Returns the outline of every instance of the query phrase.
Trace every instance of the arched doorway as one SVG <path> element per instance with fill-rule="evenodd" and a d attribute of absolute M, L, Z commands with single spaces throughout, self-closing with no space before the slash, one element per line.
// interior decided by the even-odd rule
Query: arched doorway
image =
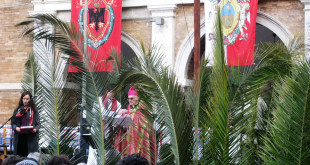
<path fill-rule="evenodd" d="M 292 37 L 292 35 L 285 26 L 278 21 L 272 17 L 262 12 L 258 11 L 257 16 L 257 25 L 256 43 L 263 42 L 275 42 L 280 41 L 287 46 L 289 41 Z M 179 83 L 184 86 L 189 85 L 192 81 L 193 69 L 191 69 L 193 65 L 193 61 L 192 56 L 194 39 L 193 34 L 193 30 L 185 39 L 182 44 L 176 59 L 174 70 L 177 76 Z M 202 21 L 200 31 L 201 29 L 201 40 L 205 35 L 205 22 Z"/>
<path fill-rule="evenodd" d="M 128 61 L 135 57 L 136 57 L 136 55 L 132 48 L 126 43 L 123 41 L 121 41 L 121 51 L 125 61 Z"/>
<path fill-rule="evenodd" d="M 266 27 L 258 23 L 256 25 L 255 45 L 256 45 L 262 42 L 268 42 L 272 43 L 281 42 L 283 43 L 279 37 L 278 37 L 276 33 L 275 33 Z"/>
<path fill-rule="evenodd" d="M 121 34 L 121 51 L 125 60 L 126 61 L 130 60 L 135 57 L 137 56 L 141 56 L 142 54 L 141 50 L 140 45 L 136 40 L 126 33 L 122 31 Z"/>
<path fill-rule="evenodd" d="M 194 50 L 192 49 L 191 53 L 191 57 L 189 63 L 187 74 L 188 79 L 193 80 L 194 78 Z M 201 45 L 200 48 L 200 55 L 201 59 L 205 59 L 204 54 L 205 56 L 205 34 L 200 40 Z"/>
<path fill-rule="evenodd" d="M 287 46 L 288 46 L 290 40 L 293 36 L 287 28 L 280 22 L 271 16 L 268 15 L 262 12 L 258 11 L 257 14 L 257 18 L 256 23 L 260 25 L 259 27 L 263 26 L 276 35 L 279 39 L 280 40 Z M 256 37 L 258 36 L 256 33 Z"/>

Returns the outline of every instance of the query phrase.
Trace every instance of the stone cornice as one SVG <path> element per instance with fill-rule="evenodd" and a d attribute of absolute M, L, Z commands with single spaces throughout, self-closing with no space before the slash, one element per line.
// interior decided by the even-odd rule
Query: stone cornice
<path fill-rule="evenodd" d="M 39 11 L 42 13 L 42 11 L 62 11 L 71 10 L 71 0 L 32 0 L 31 2 L 34 6 L 34 12 Z M 154 1 L 146 0 L 123 0 L 122 2 L 123 8 L 138 7 L 143 7 L 161 5 L 174 5 L 189 4 L 193 4 L 194 1 L 192 0 L 158 0 Z M 204 0 L 200 0 L 201 3 L 204 3 Z"/>
<path fill-rule="evenodd" d="M 58 12 L 54 11 L 40 10 L 42 11 L 35 10 L 37 11 L 30 11 L 28 12 L 30 16 L 35 16 L 37 14 L 47 14 L 56 15 L 57 13 Z"/>
<path fill-rule="evenodd" d="M 154 5 L 173 5 L 188 4 L 192 4 L 195 2 L 192 0 L 158 0 L 154 1 L 140 0 L 123 0 L 123 7 L 134 7 Z M 201 3 L 204 3 L 204 0 L 200 0 Z"/>
<path fill-rule="evenodd" d="M 310 8 L 310 0 L 300 0 L 305 6 L 304 10 L 308 10 L 309 12 Z"/>
<path fill-rule="evenodd" d="M 177 5 L 151 5 L 147 6 L 148 9 L 152 14 L 153 19 L 155 17 L 174 17 L 175 15 L 175 10 L 177 9 Z"/>
<path fill-rule="evenodd" d="M 22 89 L 21 84 L 22 83 L 0 83 L 0 91 L 16 90 L 21 90 Z"/>

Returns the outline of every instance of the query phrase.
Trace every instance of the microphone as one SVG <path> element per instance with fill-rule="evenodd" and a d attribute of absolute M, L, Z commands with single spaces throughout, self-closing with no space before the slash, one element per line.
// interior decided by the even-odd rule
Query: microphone
<path fill-rule="evenodd" d="M 34 95 L 30 100 L 29 102 L 38 97 L 38 95 Z"/>

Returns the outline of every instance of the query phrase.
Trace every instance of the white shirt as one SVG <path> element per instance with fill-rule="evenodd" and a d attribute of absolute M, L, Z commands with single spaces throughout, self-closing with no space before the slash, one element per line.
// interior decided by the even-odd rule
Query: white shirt
<path fill-rule="evenodd" d="M 103 120 L 106 116 L 110 117 L 114 117 L 117 113 L 118 112 L 121 110 L 121 105 L 116 99 L 117 104 L 117 108 L 116 111 L 111 111 L 112 109 L 112 100 L 108 98 L 107 100 L 108 102 L 108 108 L 106 108 L 103 104 L 103 98 L 104 100 L 103 96 L 101 96 L 99 97 L 101 110 L 102 114 L 102 116 Z"/>

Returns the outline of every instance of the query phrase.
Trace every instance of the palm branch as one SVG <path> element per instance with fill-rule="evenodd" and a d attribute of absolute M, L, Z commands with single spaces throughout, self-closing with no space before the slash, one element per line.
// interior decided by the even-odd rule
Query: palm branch
<path fill-rule="evenodd" d="M 56 50 L 63 54 L 62 58 L 68 63 L 68 62 L 79 72 L 72 74 L 75 80 L 75 85 L 79 87 L 76 90 L 77 97 L 81 97 L 76 99 L 82 99 L 82 105 L 83 113 L 85 110 L 87 115 L 86 119 L 91 127 L 90 132 L 96 144 L 97 150 L 97 164 L 105 164 L 111 162 L 116 161 L 119 156 L 106 153 L 106 149 L 110 148 L 110 144 L 105 142 L 104 126 L 102 122 L 103 121 L 102 114 L 106 113 L 107 115 L 111 110 L 103 113 L 99 103 L 103 101 L 98 99 L 107 91 L 107 84 L 115 82 L 119 74 L 119 67 L 123 65 L 122 61 L 118 59 L 121 55 L 112 54 L 111 56 L 115 72 L 94 72 L 97 66 L 90 59 L 91 56 L 100 56 L 99 52 L 94 52 L 88 51 L 84 54 L 83 44 L 83 40 L 79 31 L 73 26 L 65 23 L 51 15 L 38 15 L 30 18 L 31 20 L 20 23 L 19 25 L 28 25 L 35 21 L 47 23 L 55 29 L 54 33 L 50 33 L 50 28 L 37 24 L 32 28 L 28 29 L 25 34 L 31 35 L 34 40 L 39 41 L 44 40 L 48 44 L 52 44 Z M 62 67 L 66 65 L 56 65 L 53 63 L 55 69 Z M 112 118 L 105 122 L 108 124 L 113 123 Z M 62 75 L 66 78 L 67 71 Z M 76 105 L 69 105 L 72 107 L 76 107 Z M 60 89 L 65 89 L 62 85 Z M 70 112 L 69 115 L 73 113 L 75 112 Z M 112 138 L 113 133 L 110 133 Z M 107 139 L 105 140 L 109 141 L 111 140 Z M 67 93 L 65 92 L 61 94 Z"/>
<path fill-rule="evenodd" d="M 71 120 L 75 118 L 76 114 L 74 105 L 75 103 L 74 96 L 75 92 L 71 91 L 66 80 L 66 67 L 62 67 L 64 62 L 60 55 L 54 53 L 53 48 L 48 45 L 45 47 L 38 42 L 36 42 L 34 47 L 35 53 L 39 60 L 39 63 L 43 66 L 40 70 L 41 74 L 40 78 L 42 90 L 39 100 L 42 101 L 43 106 L 41 107 L 41 111 L 40 116 L 42 121 L 41 124 L 41 139 L 45 139 L 45 142 L 49 142 L 47 147 L 48 151 L 48 154 L 55 155 L 65 154 L 71 158 L 74 150 L 74 146 L 70 147 L 68 146 L 72 145 L 73 139 L 76 138 L 76 134 L 74 132 L 74 125 L 70 125 Z"/>
<path fill-rule="evenodd" d="M 57 55 L 53 55 L 54 52 L 52 46 L 43 44 L 37 41 L 34 45 L 34 53 L 31 53 L 26 64 L 25 75 L 23 81 L 23 89 L 31 91 L 39 97 L 35 101 L 37 104 L 40 116 L 41 127 L 40 130 L 40 145 L 41 149 L 45 147 L 48 152 L 43 154 L 43 159 L 48 159 L 49 155 L 62 154 L 72 156 L 74 147 L 69 147 L 72 143 L 75 136 L 73 127 L 70 127 L 68 124 L 73 117 L 74 119 L 74 113 L 69 114 L 73 109 L 73 104 L 72 95 L 67 88 L 66 77 L 65 68 L 60 66 L 64 62 Z"/>
<path fill-rule="evenodd" d="M 184 103 L 184 95 L 181 87 L 177 82 L 173 73 L 170 72 L 167 68 L 163 67 L 161 56 L 162 55 L 158 48 L 154 46 L 146 52 L 142 43 L 141 49 L 143 53 L 141 57 L 132 62 L 131 69 L 123 72 L 120 77 L 120 87 L 124 87 L 128 84 L 133 84 L 137 86 L 141 92 L 139 96 L 145 103 L 147 106 L 148 111 L 146 115 L 151 114 L 149 117 L 149 121 L 155 123 L 152 125 L 158 125 L 154 131 L 154 135 L 158 135 L 156 140 L 157 144 L 162 141 L 167 146 L 161 149 L 160 158 L 160 164 L 173 163 L 172 159 L 177 164 L 192 164 L 193 146 L 192 140 L 193 136 L 193 130 L 192 132 L 193 125 L 192 112 L 187 109 Z M 153 156 L 157 157 L 158 153 L 158 146 L 155 146 L 154 153 L 149 153 Z M 151 163 L 156 164 L 156 161 Z"/>
<path fill-rule="evenodd" d="M 272 112 L 273 118 L 269 121 L 270 125 L 270 131 L 264 138 L 264 145 L 262 148 L 261 157 L 265 164 L 306 164 L 310 161 L 309 152 L 309 103 L 308 94 L 309 96 L 309 63 L 304 61 L 295 66 L 292 71 L 292 75 L 286 77 L 280 82 L 275 84 L 275 95 L 274 99 L 275 107 L 274 111 Z"/>
<path fill-rule="evenodd" d="M 30 91 L 34 95 L 38 94 L 39 90 L 40 92 L 39 85 L 40 87 L 38 79 L 40 77 L 39 73 L 40 67 L 36 64 L 38 63 L 32 51 L 29 55 L 28 59 L 25 64 L 25 67 L 24 76 L 22 80 L 22 86 L 23 90 Z"/>
<path fill-rule="evenodd" d="M 201 72 L 207 76 L 201 75 L 201 81 L 210 82 L 201 86 L 210 86 L 206 89 L 200 89 L 200 98 L 194 98 L 200 101 L 200 107 L 195 108 L 200 111 L 195 114 L 200 114 L 200 118 L 197 118 L 201 131 L 199 141 L 202 149 L 199 161 L 203 164 L 222 164 L 239 163 L 254 164 L 260 160 L 258 153 L 261 145 L 262 137 L 256 133 L 259 129 L 265 131 L 266 126 L 263 122 L 268 116 L 268 111 L 272 106 L 271 102 L 266 103 L 262 98 L 271 98 L 266 91 L 272 91 L 273 88 L 264 89 L 267 86 L 276 82 L 282 77 L 290 74 L 290 69 L 293 65 L 292 60 L 296 58 L 295 53 L 298 48 L 297 40 L 293 40 L 291 46 L 287 48 L 279 44 L 261 44 L 255 54 L 255 65 L 251 66 L 237 67 L 226 67 L 224 55 L 220 21 L 216 22 L 216 33 L 217 39 L 214 46 L 214 65 L 209 72 L 208 67 L 206 72 Z M 197 100 L 195 105 L 199 105 Z M 259 140 L 259 144 L 255 143 Z"/>

